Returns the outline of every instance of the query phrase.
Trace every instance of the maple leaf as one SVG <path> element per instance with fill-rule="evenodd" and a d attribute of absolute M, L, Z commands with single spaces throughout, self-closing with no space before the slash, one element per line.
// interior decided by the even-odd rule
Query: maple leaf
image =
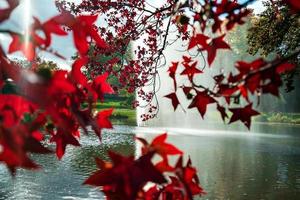
<path fill-rule="evenodd" d="M 177 86 L 176 79 L 175 74 L 176 76 L 176 71 L 178 67 L 179 62 L 172 62 L 172 64 L 169 68 L 168 70 L 169 74 L 169 75 L 173 80 L 175 92 L 177 90 Z"/>
<path fill-rule="evenodd" d="M 256 74 L 252 76 L 245 81 L 245 86 L 253 95 L 255 91 L 260 87 L 261 83 L 261 76 L 260 74 Z"/>
<path fill-rule="evenodd" d="M 206 112 L 207 106 L 209 104 L 215 103 L 217 101 L 206 93 L 208 92 L 201 92 L 197 91 L 197 93 L 195 97 L 193 99 L 191 103 L 188 108 L 197 108 L 202 117 L 203 118 Z"/>
<path fill-rule="evenodd" d="M 96 97 L 102 101 L 104 100 L 104 94 L 113 94 L 114 92 L 114 90 L 112 88 L 106 81 L 108 77 L 108 73 L 107 72 L 95 78 L 91 85 L 91 86 L 96 93 Z"/>
<path fill-rule="evenodd" d="M 184 167 L 183 162 L 183 158 L 181 155 L 178 159 L 175 167 L 176 169 L 175 171 L 176 177 L 170 176 L 171 182 L 170 184 L 166 186 L 164 191 L 163 192 L 169 193 L 173 200 L 174 199 L 194 199 L 193 196 L 198 195 L 202 195 L 206 194 L 200 184 L 199 177 L 198 179 L 197 171 L 192 165 L 190 158 L 189 158 L 187 163 Z"/>
<path fill-rule="evenodd" d="M 195 62 L 190 65 L 187 63 L 183 63 L 183 65 L 185 68 L 181 73 L 180 75 L 187 75 L 191 81 L 196 73 L 197 74 L 203 73 L 202 71 L 196 68 L 197 62 L 196 60 Z"/>
<path fill-rule="evenodd" d="M 44 154 L 53 152 L 43 146 L 40 142 L 41 134 L 36 132 L 36 131 L 32 126 L 33 130 L 29 130 L 30 123 L 26 124 L 20 124 L 13 126 L 15 127 L 7 128 L 0 125 L 1 135 L 0 144 L 2 149 L 0 153 L 0 161 L 4 162 L 7 166 L 11 173 L 14 175 L 17 167 L 21 167 L 27 169 L 37 169 L 40 167 L 32 161 L 29 157 L 28 153 L 35 153 Z M 32 131 L 32 133 L 29 132 Z"/>
<path fill-rule="evenodd" d="M 217 105 L 217 109 L 221 115 L 223 121 L 225 121 L 226 118 L 228 118 L 228 116 L 224 107 L 219 105 L 218 103 Z"/>
<path fill-rule="evenodd" d="M 230 119 L 229 124 L 239 120 L 249 129 L 250 129 L 251 123 L 251 117 L 255 116 L 260 114 L 260 113 L 252 109 L 252 103 L 251 103 L 246 106 L 242 108 L 231 108 L 229 109 L 233 114 Z"/>
<path fill-rule="evenodd" d="M 19 0 L 6 0 L 8 4 L 8 7 L 3 9 L 0 9 L 0 23 L 8 19 L 10 16 L 12 12 L 19 4 Z"/>
<path fill-rule="evenodd" d="M 183 154 L 183 152 L 173 145 L 168 143 L 166 143 L 167 135 L 167 133 L 164 133 L 154 138 L 149 147 L 153 149 L 164 158 L 168 155 L 179 155 Z"/>
<path fill-rule="evenodd" d="M 198 50 L 203 50 L 207 51 L 207 56 L 208 64 L 211 65 L 215 58 L 218 49 L 230 49 L 230 46 L 224 41 L 223 40 L 225 36 L 225 34 L 222 35 L 216 38 L 213 38 L 210 42 L 210 38 L 209 37 L 202 34 L 197 34 L 197 35 L 191 38 L 190 43 L 188 49 L 190 49 L 196 46 L 196 45 L 200 45 L 202 47 Z"/>
<path fill-rule="evenodd" d="M 98 171 L 97 171 L 87 179 L 84 183 L 89 185 L 96 186 L 102 186 L 104 192 L 109 198 L 113 197 L 117 197 L 121 199 L 129 200 L 136 199 L 138 192 L 142 190 L 146 183 L 151 182 L 161 184 L 166 182 L 164 177 L 155 167 L 152 163 L 151 160 L 153 156 L 153 153 L 149 153 L 140 157 L 139 159 L 135 160 L 133 156 L 127 157 L 109 151 L 109 156 L 112 161 L 111 165 L 106 164 L 98 159 L 99 166 L 105 167 Z"/>
<path fill-rule="evenodd" d="M 181 86 L 183 87 L 181 87 L 184 93 L 187 98 L 188 99 L 189 99 L 193 98 L 193 94 L 192 96 L 191 92 L 193 89 L 193 87 Z"/>
<path fill-rule="evenodd" d="M 35 57 L 35 49 L 37 46 L 41 46 L 44 44 L 44 40 L 39 36 L 31 33 L 31 36 L 29 41 L 25 42 L 25 38 L 23 36 L 13 33 L 11 33 L 12 41 L 9 46 L 8 53 L 12 53 L 17 51 L 21 51 L 29 61 L 32 61 Z"/>
<path fill-rule="evenodd" d="M 4 143 L 0 141 L 1 146 L 3 150 L 1 151 L 0 156 L 0 160 L 1 162 L 5 162 L 12 175 L 13 175 L 16 173 L 16 169 L 17 167 L 21 167 L 27 169 L 39 169 L 39 166 L 32 161 L 24 151 L 23 153 L 22 149 L 18 149 L 21 150 L 19 153 L 15 152 L 9 147 L 7 147 Z"/>
<path fill-rule="evenodd" d="M 248 93 L 248 92 L 244 85 L 243 86 L 242 84 L 238 86 L 240 92 L 242 96 L 243 97 L 244 97 L 247 102 L 249 102 Z"/>
<path fill-rule="evenodd" d="M 226 17 L 229 19 L 226 24 L 226 29 L 229 30 L 230 30 L 237 24 L 241 25 L 245 23 L 245 21 L 243 19 L 247 17 L 251 12 L 250 10 L 246 9 L 245 10 L 241 10 L 240 12 L 236 14 L 233 12 L 228 16 Z"/>
<path fill-rule="evenodd" d="M 9 47 L 9 53 L 12 53 L 16 51 L 22 51 L 22 52 L 29 61 L 32 61 L 35 57 L 35 51 L 36 47 L 40 47 L 42 46 L 47 47 L 50 45 L 51 41 L 51 34 L 61 35 L 62 36 L 67 35 L 67 33 L 61 28 L 61 24 L 57 23 L 55 20 L 56 16 L 50 19 L 44 23 L 41 23 L 39 19 L 35 17 L 34 16 L 34 21 L 32 25 L 31 25 L 28 33 L 29 35 L 28 40 L 25 39 L 25 36 L 19 35 L 15 33 L 11 33 L 12 41 Z M 45 34 L 45 39 L 40 36 L 36 33 L 37 31 L 41 31 Z"/>
<path fill-rule="evenodd" d="M 88 81 L 86 77 L 82 72 L 81 70 L 82 66 L 86 65 L 88 62 L 88 57 L 83 57 L 79 58 L 74 62 L 72 66 L 71 75 L 73 80 L 76 84 L 80 84 L 83 87 L 87 87 L 88 84 L 87 83 Z"/>
<path fill-rule="evenodd" d="M 94 25 L 98 17 L 97 15 L 82 15 L 75 17 L 71 14 L 68 12 L 63 12 L 62 14 L 53 18 L 53 19 L 56 23 L 63 24 L 67 26 L 71 29 L 72 29 L 74 42 L 75 46 L 78 50 L 81 55 L 85 55 L 88 51 L 89 47 L 89 42 L 87 41 L 88 37 L 90 37 L 95 41 L 97 46 L 104 49 L 108 47 L 105 41 L 100 37 L 96 28 Z"/>
<path fill-rule="evenodd" d="M 32 113 L 32 112 L 36 107 L 37 106 L 24 98 L 23 97 L 11 94 L 0 94 L 0 118 L 2 126 L 9 128 L 14 126 L 18 124 L 21 120 L 25 113 Z"/>
<path fill-rule="evenodd" d="M 175 92 L 171 93 L 163 97 L 165 97 L 171 99 L 174 110 L 175 111 L 180 103 L 177 96 Z"/>
<path fill-rule="evenodd" d="M 155 185 L 151 187 L 147 190 L 143 192 L 143 196 L 142 196 L 144 200 L 159 200 L 159 197 L 161 193 L 161 190 L 158 189 L 157 185 Z"/>
<path fill-rule="evenodd" d="M 285 73 L 291 71 L 295 68 L 295 65 L 290 63 L 283 63 L 279 65 L 276 67 L 276 72 L 279 74 Z"/>
<path fill-rule="evenodd" d="M 239 70 L 242 75 L 249 73 L 250 71 L 257 70 L 264 66 L 266 63 L 263 59 L 259 58 L 251 62 L 247 62 L 241 61 L 236 62 L 235 67 Z"/>
<path fill-rule="evenodd" d="M 58 70 L 53 73 L 53 74 L 50 81 L 48 82 L 50 83 L 48 87 L 46 88 L 48 96 L 48 97 L 50 100 L 56 98 L 61 98 L 60 94 L 61 95 L 66 94 L 70 94 L 74 93 L 76 89 L 73 84 L 69 81 L 68 80 L 68 72 L 64 70 Z M 40 96 L 41 99 L 38 100 L 41 101 L 42 97 Z M 39 95 L 41 95 L 40 93 Z"/>
<path fill-rule="evenodd" d="M 40 167 L 30 159 L 28 155 L 29 152 L 42 154 L 47 153 L 51 153 L 51 151 L 46 148 L 40 143 L 44 136 L 37 130 L 45 124 L 46 120 L 40 115 L 34 118 L 29 121 L 25 121 L 24 116 L 26 114 L 31 116 L 35 111 L 37 107 L 32 102 L 28 101 L 23 97 L 15 95 L 9 94 L 0 94 L 0 146 L 1 144 L 0 161 L 5 163 L 12 174 L 14 174 L 17 167 L 20 167 L 28 169 L 37 169 Z"/>
<path fill-rule="evenodd" d="M 99 111 L 95 118 L 96 118 L 97 124 L 100 129 L 100 130 L 104 128 L 109 129 L 113 128 L 111 121 L 110 122 L 109 118 L 112 114 L 114 109 L 112 108 L 110 109 Z M 96 132 L 97 135 L 100 139 L 101 137 L 101 131 L 100 133 Z"/>
<path fill-rule="evenodd" d="M 68 132 L 64 132 L 63 130 L 59 129 L 58 129 L 56 133 L 54 134 L 50 140 L 50 142 L 55 142 L 56 144 L 56 154 L 59 160 L 60 159 L 61 159 L 65 153 L 66 147 L 67 145 L 80 146 L 80 145 L 77 139 L 72 134 Z"/>
<path fill-rule="evenodd" d="M 206 50 L 208 55 L 207 54 L 208 64 L 211 65 L 214 60 L 216 56 L 217 50 L 220 49 L 230 49 L 230 47 L 227 43 L 223 41 L 223 39 L 225 36 L 225 34 L 213 39 L 212 40 L 209 44 L 207 44 L 203 45 L 203 50 Z"/>
<path fill-rule="evenodd" d="M 164 159 L 159 162 L 155 164 L 155 166 L 159 171 L 163 173 L 164 172 L 172 172 L 176 169 L 170 165 L 167 160 Z"/>
<path fill-rule="evenodd" d="M 51 18 L 44 23 L 41 23 L 38 18 L 34 17 L 34 22 L 31 28 L 31 29 L 36 30 L 42 30 L 45 35 L 45 39 L 44 40 L 45 47 L 48 47 L 51 43 L 51 34 L 55 34 L 58 35 L 63 36 L 67 35 L 67 32 L 66 32 L 62 29 L 61 24 L 59 24 L 56 20 L 55 21 L 56 17 Z"/>
<path fill-rule="evenodd" d="M 152 142 L 150 144 L 145 140 L 142 138 L 137 137 L 138 140 L 143 143 L 142 153 L 145 154 L 153 151 L 160 155 L 163 159 L 167 161 L 167 156 L 170 155 L 180 155 L 184 153 L 178 149 L 178 148 L 171 144 L 167 143 L 166 142 L 167 137 L 167 133 L 164 133 L 154 138 Z"/>
<path fill-rule="evenodd" d="M 230 30 L 237 24 L 241 25 L 244 24 L 243 18 L 247 16 L 250 12 L 250 10 L 242 8 L 244 7 L 236 1 L 225 0 L 221 0 L 223 1 L 216 1 L 212 2 L 212 4 L 214 8 L 213 13 L 214 23 L 212 28 L 214 33 L 218 30 L 222 33 L 222 28 L 226 27 L 226 31 Z M 225 21 L 223 17 L 226 12 L 226 19 Z M 226 26 L 223 25 L 226 24 Z"/>
<path fill-rule="evenodd" d="M 269 84 L 263 85 L 262 88 L 262 92 L 265 93 L 269 93 L 273 94 L 273 95 L 278 97 L 279 95 L 279 86 L 281 86 L 276 84 L 270 83 Z"/>
<path fill-rule="evenodd" d="M 190 39 L 189 47 L 188 45 L 188 50 L 193 48 L 198 45 L 202 46 L 206 46 L 207 44 L 207 40 L 210 39 L 209 37 L 203 34 L 198 34 L 194 36 Z"/>
<path fill-rule="evenodd" d="M 183 56 L 182 59 L 183 57 L 183 62 L 186 63 L 190 63 L 192 60 L 193 59 L 189 56 Z"/>

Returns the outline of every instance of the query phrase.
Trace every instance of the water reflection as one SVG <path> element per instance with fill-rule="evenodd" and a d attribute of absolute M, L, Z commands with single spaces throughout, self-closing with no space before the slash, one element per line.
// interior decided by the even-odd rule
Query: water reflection
<path fill-rule="evenodd" d="M 243 134 L 252 134 L 250 133 L 230 134 L 225 132 L 217 134 L 202 134 L 199 136 L 187 135 L 183 137 L 177 130 L 176 134 L 169 137 L 170 141 L 178 146 L 186 152 L 193 159 L 194 165 L 198 167 L 201 181 L 208 194 L 202 199 L 297 199 L 300 194 L 300 186 L 299 182 L 300 172 L 300 143 L 299 138 L 288 135 L 276 135 L 267 137 L 268 134 L 257 134 L 253 136 L 240 135 Z M 148 134 L 140 134 L 141 136 L 151 138 Z M 298 128 L 298 134 L 300 129 Z"/>
<path fill-rule="evenodd" d="M 38 156 L 40 155 L 32 155 L 33 159 L 43 167 L 43 170 L 38 172 L 34 172 L 23 170 L 18 170 L 16 178 L 12 178 L 9 174 L 7 169 L 2 165 L 0 165 L 0 199 L 11 200 L 26 199 L 30 200 L 41 199 L 49 200 L 66 199 L 87 200 L 98 199 L 103 199 L 102 193 L 101 193 L 96 189 L 81 185 L 86 178 L 87 178 L 89 174 L 96 170 L 96 166 L 94 160 L 95 157 L 100 157 L 107 160 L 107 151 L 112 150 L 127 155 L 133 155 L 135 151 L 135 142 L 132 135 L 122 134 L 104 133 L 101 146 L 97 137 L 90 134 L 89 136 L 84 136 L 81 138 L 82 144 L 82 148 L 68 148 L 66 153 L 62 160 L 58 161 L 54 155 Z"/>
<path fill-rule="evenodd" d="M 201 199 L 296 199 L 300 194 L 300 142 L 298 133 L 300 129 L 296 127 L 253 127 L 257 130 L 266 130 L 265 134 L 233 131 L 229 132 L 219 131 L 207 131 L 167 128 L 161 129 L 137 128 L 122 126 L 117 126 L 115 130 L 104 134 L 102 146 L 100 145 L 96 137 L 91 135 L 82 137 L 82 148 L 68 148 L 65 157 L 59 163 L 53 155 L 41 156 L 33 155 L 34 159 L 43 166 L 43 170 L 39 172 L 34 172 L 19 170 L 16 178 L 12 179 L 3 165 L 0 166 L 0 199 L 28 199 L 32 200 L 39 199 L 77 199 L 82 200 L 103 199 L 102 194 L 96 189 L 81 185 L 85 178 L 96 169 L 94 161 L 95 156 L 107 159 L 107 150 L 113 150 L 127 155 L 138 154 L 138 143 L 133 139 L 134 133 L 149 139 L 154 137 L 156 133 L 160 133 L 167 129 L 171 134 L 168 140 L 176 145 L 192 158 L 194 164 L 199 170 L 199 175 L 203 186 L 208 194 Z"/>

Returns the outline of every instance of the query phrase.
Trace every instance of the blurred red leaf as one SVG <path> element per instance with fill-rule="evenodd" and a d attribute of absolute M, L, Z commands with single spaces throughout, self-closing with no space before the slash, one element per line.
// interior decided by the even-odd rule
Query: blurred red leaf
<path fill-rule="evenodd" d="M 252 109 L 252 103 L 251 103 L 246 106 L 242 108 L 232 108 L 228 109 L 233 113 L 229 122 L 230 123 L 232 123 L 239 120 L 249 129 L 250 129 L 251 123 L 251 117 L 255 116 L 260 114 L 260 113 Z"/>
<path fill-rule="evenodd" d="M 112 161 L 112 165 L 105 167 L 91 175 L 84 183 L 85 184 L 96 186 L 102 186 L 102 191 L 109 197 L 107 198 L 116 197 L 128 200 L 136 199 L 138 192 L 142 190 L 146 183 L 151 182 L 161 184 L 167 181 L 164 177 L 155 167 L 152 163 L 151 160 L 153 156 L 153 153 L 149 153 L 140 157 L 140 158 L 136 160 L 132 157 L 126 157 L 109 151 L 109 155 Z"/>
<path fill-rule="evenodd" d="M 197 108 L 199 112 L 200 113 L 202 118 L 203 118 L 205 114 L 207 109 L 207 105 L 210 104 L 215 103 L 216 101 L 215 99 L 210 96 L 204 91 L 205 92 L 200 92 L 198 91 L 196 96 L 193 99 L 191 103 L 188 108 Z"/>
<path fill-rule="evenodd" d="M 165 97 L 171 99 L 174 110 L 176 110 L 179 104 L 180 104 L 177 96 L 176 93 L 171 93 L 169 94 L 163 97 Z"/>
<path fill-rule="evenodd" d="M 6 0 L 8 4 L 8 7 L 3 9 L 4 8 L 0 9 L 0 23 L 8 19 L 10 16 L 12 12 L 19 4 L 19 0 Z"/>

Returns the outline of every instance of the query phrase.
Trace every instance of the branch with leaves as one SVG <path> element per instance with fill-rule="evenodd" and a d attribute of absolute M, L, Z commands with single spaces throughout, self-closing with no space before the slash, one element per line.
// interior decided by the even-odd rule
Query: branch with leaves
<path fill-rule="evenodd" d="M 95 104 L 99 101 L 104 101 L 105 95 L 115 92 L 106 81 L 109 75 L 114 75 L 119 78 L 121 86 L 132 92 L 137 90 L 138 96 L 149 103 L 149 114 L 143 115 L 143 121 L 155 117 L 158 106 L 151 103 L 156 96 L 157 69 L 163 64 L 163 52 L 169 45 L 170 28 L 175 26 L 176 39 L 188 42 L 187 53 L 190 48 L 201 53 L 195 54 L 204 57 L 203 51 L 207 53 L 208 66 L 212 65 L 220 49 L 231 49 L 224 39 L 227 32 L 237 25 L 244 23 L 243 18 L 250 13 L 245 7 L 252 1 L 247 1 L 242 4 L 230 0 L 214 1 L 200 1 L 188 0 L 183 2 L 175 0 L 166 0 L 164 4 L 155 9 L 143 0 L 104 1 L 100 0 L 90 1 L 83 0 L 81 4 L 77 5 L 60 1 L 55 2 L 61 13 L 43 22 L 35 17 L 26 34 L 3 29 L 0 33 L 9 36 L 12 40 L 7 51 L 0 45 L 0 90 L 4 88 L 8 82 L 13 82 L 16 86 L 14 93 L 0 95 L 0 161 L 6 164 L 11 173 L 15 174 L 17 168 L 36 169 L 40 167 L 30 158 L 29 153 L 45 154 L 54 152 L 44 145 L 45 135 L 51 136 L 49 141 L 56 144 L 56 153 L 58 160 L 62 158 L 68 145 L 80 146 L 80 132 L 88 133 L 88 127 L 92 127 L 93 132 L 101 139 L 101 131 L 105 128 L 113 128 L 109 119 L 114 109 L 105 110 L 95 113 Z M 154 139 L 150 144 L 142 138 L 137 138 L 143 144 L 142 156 L 138 158 L 126 157 L 110 152 L 111 164 L 98 159 L 97 163 L 101 169 L 93 175 L 84 183 L 100 187 L 110 200 L 116 197 L 127 199 L 192 199 L 194 195 L 204 194 L 199 182 L 196 170 L 192 165 L 190 160 L 184 165 L 181 151 L 165 141 L 167 136 L 163 134 Z M 251 117 L 260 114 L 253 107 L 253 100 L 250 95 L 259 98 L 260 95 L 267 93 L 278 95 L 278 88 L 282 85 L 281 74 L 294 70 L 294 65 L 286 62 L 288 56 L 269 62 L 259 59 L 249 62 L 238 61 L 235 66 L 236 72 L 228 75 L 220 74 L 214 76 L 215 86 L 211 89 L 205 85 L 195 84 L 195 77 L 202 75 L 203 71 L 194 57 L 186 55 L 178 62 L 173 62 L 168 71 L 174 86 L 174 92 L 167 95 L 175 109 L 181 104 L 176 94 L 181 90 L 190 102 L 188 109 L 197 108 L 202 118 L 206 113 L 207 105 L 215 104 L 223 119 L 228 118 L 228 111 L 232 113 L 229 123 L 240 120 L 250 129 Z M 64 38 L 68 33 L 72 35 L 78 58 L 72 63 L 71 70 L 54 70 L 46 74 L 33 67 L 26 69 L 9 59 L 9 54 L 20 51 L 28 61 L 34 64 L 37 60 L 37 51 L 46 51 L 63 58 L 60 54 L 51 49 L 53 34 Z M 95 44 L 95 54 L 113 55 L 117 52 L 125 53 L 124 48 L 131 42 L 139 39 L 143 41 L 143 45 L 138 46 L 134 58 L 127 63 L 114 58 L 108 61 L 108 65 L 104 65 L 104 73 L 95 75 L 90 79 L 82 72 L 83 68 L 91 62 L 93 58 L 89 53 L 90 46 Z M 8 6 L 0 9 L 0 23 L 8 21 L 11 14 L 19 4 L 19 0 L 6 0 Z M 300 13 L 298 0 L 286 0 L 292 14 Z M 180 64 L 185 68 L 179 75 L 187 78 L 188 85 L 178 85 L 177 78 Z M 171 166 L 167 159 L 169 155 L 180 155 L 176 166 Z M 153 91 L 148 93 L 143 91 L 143 87 L 153 83 Z M 111 69 L 114 64 L 122 64 L 122 70 L 115 71 Z M 153 163 L 152 158 L 155 154 L 161 157 L 160 163 Z M 99 28 L 96 23 L 99 15 L 104 25 Z M 238 104 L 233 107 L 231 103 L 239 103 L 241 98 L 247 105 Z M 145 186 L 151 182 L 155 185 L 146 191 Z M 204 30 L 211 30 L 213 36 L 206 36 Z M 163 28 L 166 20 L 168 25 Z"/>

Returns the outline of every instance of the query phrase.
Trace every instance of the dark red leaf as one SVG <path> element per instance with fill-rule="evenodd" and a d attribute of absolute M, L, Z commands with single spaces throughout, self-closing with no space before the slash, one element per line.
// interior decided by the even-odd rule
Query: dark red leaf
<path fill-rule="evenodd" d="M 177 86 L 176 79 L 175 74 L 176 76 L 176 71 L 178 67 L 179 62 L 172 62 L 172 64 L 169 68 L 168 70 L 169 74 L 169 75 L 173 80 L 175 92 L 177 90 Z"/>
<path fill-rule="evenodd" d="M 149 153 L 143 156 L 136 160 L 132 157 L 125 157 L 121 155 L 111 152 L 108 153 L 113 163 L 111 168 L 111 166 L 100 169 L 102 170 L 97 171 L 87 179 L 84 183 L 89 185 L 96 186 L 102 186 L 104 193 L 110 198 L 114 196 L 122 199 L 129 200 L 136 199 L 138 192 L 142 190 L 146 183 L 151 182 L 161 184 L 167 181 L 165 179 L 162 175 L 154 166 L 151 161 L 154 153 Z"/>
<path fill-rule="evenodd" d="M 186 75 L 188 76 L 190 80 L 193 80 L 194 75 L 197 74 L 204 73 L 201 70 L 197 69 L 196 64 L 197 66 L 197 61 L 195 61 L 195 62 L 191 64 L 191 65 L 187 63 L 183 63 L 183 65 L 185 68 L 181 73 L 180 75 Z"/>
<path fill-rule="evenodd" d="M 171 99 L 174 110 L 176 110 L 178 106 L 180 103 L 177 97 L 176 93 L 171 93 L 169 94 L 163 97 L 165 97 Z"/>
<path fill-rule="evenodd" d="M 250 129 L 251 123 L 251 117 L 255 116 L 260 114 L 260 113 L 252 109 L 252 103 L 251 103 L 246 106 L 242 108 L 233 108 L 229 109 L 233 114 L 230 119 L 229 123 L 232 123 L 239 120 L 249 129 Z"/>
<path fill-rule="evenodd" d="M 294 69 L 295 67 L 295 65 L 290 63 L 285 63 L 278 65 L 276 68 L 276 72 L 279 74 L 285 73 L 290 71 Z"/>
<path fill-rule="evenodd" d="M 216 102 L 215 99 L 208 95 L 207 92 L 200 92 L 198 91 L 196 96 L 193 99 L 191 103 L 188 108 L 197 108 L 203 119 L 206 112 L 207 106 L 209 104 L 215 103 Z"/>
<path fill-rule="evenodd" d="M 202 46 L 206 46 L 207 45 L 207 41 L 209 38 L 209 37 L 203 34 L 198 34 L 194 36 L 190 39 L 190 42 L 188 48 L 189 49 L 191 49 L 198 45 Z"/>
<path fill-rule="evenodd" d="M 112 88 L 106 81 L 108 77 L 108 73 L 104 73 L 104 74 L 97 77 L 96 77 L 91 86 L 96 93 L 97 95 L 96 97 L 102 101 L 104 100 L 104 94 L 113 94 L 114 92 L 114 90 Z"/>
<path fill-rule="evenodd" d="M 8 4 L 8 7 L 3 9 L 0 9 L 0 23 L 8 19 L 10 16 L 12 12 L 19 4 L 19 0 L 6 0 Z"/>
<path fill-rule="evenodd" d="M 226 118 L 228 118 L 228 116 L 224 107 L 219 105 L 218 103 L 217 105 L 217 109 L 221 115 L 223 121 L 225 121 Z"/>

